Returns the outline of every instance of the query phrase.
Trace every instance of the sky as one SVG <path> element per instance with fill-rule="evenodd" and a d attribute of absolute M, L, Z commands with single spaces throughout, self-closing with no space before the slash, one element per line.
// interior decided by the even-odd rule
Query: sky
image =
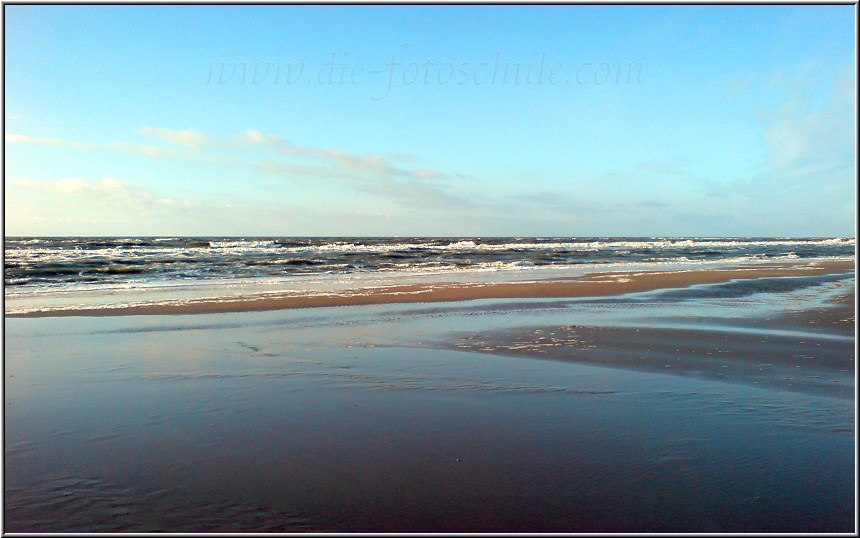
<path fill-rule="evenodd" d="M 5 235 L 416 236 L 855 236 L 856 120 L 855 5 L 820 5 L 599 5 L 241 6 L 219 5 L 4 5 L 4 183 Z"/>

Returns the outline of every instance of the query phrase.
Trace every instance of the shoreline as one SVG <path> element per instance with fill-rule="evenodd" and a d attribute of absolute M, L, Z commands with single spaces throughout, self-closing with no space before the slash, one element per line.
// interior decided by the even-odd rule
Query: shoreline
<path fill-rule="evenodd" d="M 724 283 L 733 280 L 778 277 L 817 276 L 829 274 L 844 274 L 854 272 L 855 264 L 853 260 L 779 263 L 770 262 L 751 266 L 739 266 L 717 269 L 700 269 L 637 271 L 628 270 L 592 273 L 582 276 L 562 278 L 552 280 L 490 283 L 452 283 L 400 285 L 353 290 L 343 293 L 328 293 L 312 295 L 288 295 L 250 296 L 227 299 L 196 299 L 171 302 L 88 308 L 68 308 L 4 314 L 6 318 L 28 318 L 82 316 L 93 317 L 137 315 L 180 315 L 282 310 L 301 308 L 410 303 L 454 302 L 481 299 L 569 298 L 615 296 L 629 293 L 653 291 L 660 289 L 683 288 L 695 285 Z"/>

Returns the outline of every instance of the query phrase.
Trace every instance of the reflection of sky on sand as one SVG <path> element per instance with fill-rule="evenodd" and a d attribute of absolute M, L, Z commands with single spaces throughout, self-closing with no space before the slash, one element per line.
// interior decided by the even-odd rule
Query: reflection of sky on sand
<path fill-rule="evenodd" d="M 805 496 L 851 490 L 851 478 L 850 435 L 834 433 L 851 426 L 851 405 L 820 397 L 760 391 L 747 387 L 638 372 L 447 351 L 364 348 L 282 357 L 263 340 L 255 340 L 258 351 L 230 342 L 237 334 L 230 329 L 209 340 L 204 361 L 187 364 L 167 351 L 189 335 L 181 330 L 161 334 L 162 359 L 148 353 L 122 369 L 82 375 L 64 361 L 55 361 L 63 380 L 39 397 L 40 405 L 11 391 L 7 396 L 7 445 L 26 449 L 7 454 L 7 479 L 12 490 L 49 477 L 97 476 L 121 486 L 128 510 L 146 525 L 157 525 L 156 517 L 186 505 L 186 525 L 220 516 L 193 513 L 191 506 L 264 506 L 285 521 L 302 520 L 316 530 L 363 523 L 419 530 L 422 521 L 435 521 L 433 528 L 457 528 L 469 513 L 507 529 L 561 519 L 557 530 L 578 524 L 637 525 L 657 529 L 669 520 L 698 529 L 773 524 L 766 511 L 748 510 L 750 503 L 766 509 L 808 508 Z M 837 495 L 827 509 L 813 507 L 815 524 L 827 525 L 849 509 Z M 812 524 L 800 509 L 778 525 Z M 55 376 L 40 372 L 25 380 L 40 385 Z M 142 333 L 124 333 L 120 339 L 133 348 Z M 50 491 L 31 493 L 34 504 L 49 502 Z M 690 494 L 698 500 L 680 511 L 677 504 Z M 100 490 L 100 502 L 118 494 Z"/>
<path fill-rule="evenodd" d="M 370 529 L 468 529 L 490 524 L 502 529 L 605 527 L 659 529 L 666 524 L 698 529 L 839 524 L 850 504 L 838 494 L 851 489 L 850 435 L 833 432 L 851 425 L 851 406 L 825 398 L 769 392 L 712 382 L 541 361 L 433 350 L 357 349 L 316 353 L 312 359 L 293 361 L 236 346 L 232 360 L 212 351 L 208 362 L 170 372 L 156 359 L 144 359 L 123 370 L 91 376 L 65 376 L 65 387 L 34 409 L 30 400 L 9 396 L 7 446 L 24 446 L 26 452 L 6 454 L 9 487 L 28 491 L 31 512 L 52 500 L 55 490 L 40 485 L 45 478 L 97 476 L 109 485 L 94 493 L 96 505 L 122 500 L 127 512 L 112 520 L 156 529 L 172 519 L 178 527 L 211 524 L 228 512 L 262 505 L 281 524 L 300 522 L 315 531 L 367 525 Z M 828 508 L 806 503 L 809 496 L 830 498 Z M 789 510 L 795 510 L 775 523 L 766 510 Z M 172 331 L 163 338 L 166 349 L 182 336 Z M 80 485 L 60 491 L 81 496 Z M 228 528 L 242 528 L 237 521 L 221 521 Z"/>

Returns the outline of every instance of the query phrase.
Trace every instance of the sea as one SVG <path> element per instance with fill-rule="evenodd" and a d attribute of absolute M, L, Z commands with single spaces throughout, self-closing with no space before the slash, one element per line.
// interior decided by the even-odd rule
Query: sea
<path fill-rule="evenodd" d="M 5 241 L 4 284 L 10 292 L 40 289 L 80 289 L 154 286 L 228 279 L 274 280 L 302 275 L 334 274 L 339 275 L 391 272 L 439 273 L 517 271 L 588 266 L 728 263 L 769 260 L 849 259 L 855 255 L 855 238 L 615 238 L 597 237 L 575 238 L 551 237 L 459 238 L 339 237 L 335 238 L 255 237 L 7 237 Z"/>
<path fill-rule="evenodd" d="M 856 239 L 844 237 L 817 238 L 569 237 L 105 237 L 6 237 L 4 248 L 4 294 L 6 314 L 58 308 L 97 306 L 274 293 L 323 293 L 346 289 L 414 283 L 452 282 L 492 282 L 577 276 L 589 272 L 619 269 L 672 269 L 768 262 L 854 259 Z"/>

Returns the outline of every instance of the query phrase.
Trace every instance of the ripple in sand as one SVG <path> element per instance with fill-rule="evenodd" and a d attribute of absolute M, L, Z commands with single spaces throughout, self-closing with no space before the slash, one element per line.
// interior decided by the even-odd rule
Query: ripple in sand
<path fill-rule="evenodd" d="M 98 442 L 111 440 L 116 439 L 121 437 L 120 434 L 114 433 L 106 433 L 104 434 L 100 434 L 89 437 L 87 441 L 94 442 Z"/>
<path fill-rule="evenodd" d="M 4 453 L 6 457 L 19 455 L 27 453 L 40 447 L 40 444 L 33 441 L 29 441 L 25 440 L 8 446 L 5 448 Z"/>
<path fill-rule="evenodd" d="M 195 503 L 190 500 L 169 501 L 176 498 L 178 491 L 165 489 L 144 492 L 114 484 L 99 478 L 75 476 L 65 476 L 22 487 L 7 487 L 5 493 L 4 532 L 81 532 L 92 533 L 128 531 L 133 532 L 307 532 L 311 530 L 309 520 L 298 515 L 285 513 L 251 502 L 225 502 L 209 500 Z"/>

